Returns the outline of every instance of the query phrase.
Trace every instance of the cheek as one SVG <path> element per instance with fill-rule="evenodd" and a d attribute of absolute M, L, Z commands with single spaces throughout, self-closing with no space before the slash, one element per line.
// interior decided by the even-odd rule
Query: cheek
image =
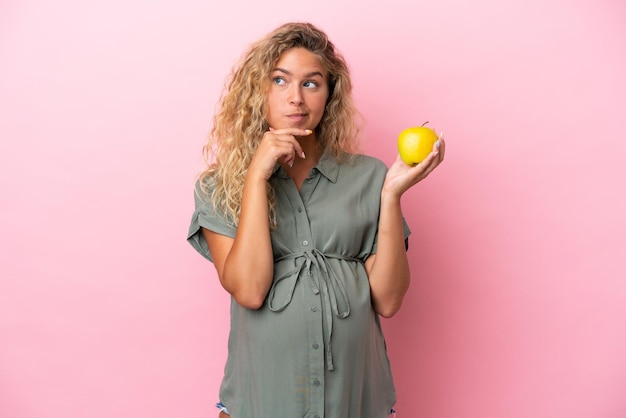
<path fill-rule="evenodd" d="M 325 113 L 326 109 L 326 100 L 322 100 L 319 104 L 319 114 L 318 116 L 320 120 L 322 120 L 321 119 Z"/>
<path fill-rule="evenodd" d="M 265 109 L 266 116 L 269 118 L 276 113 L 278 109 L 277 102 L 274 97 L 270 96 L 268 98 L 266 102 Z"/>
<path fill-rule="evenodd" d="M 319 95 L 314 98 L 314 106 L 320 114 L 324 112 L 328 97 L 328 95 Z"/>

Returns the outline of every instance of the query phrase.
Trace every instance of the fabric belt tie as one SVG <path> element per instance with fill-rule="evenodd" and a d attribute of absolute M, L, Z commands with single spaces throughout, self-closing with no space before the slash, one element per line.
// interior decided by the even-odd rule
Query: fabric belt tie
<path fill-rule="evenodd" d="M 329 258 L 351 261 L 362 263 L 360 259 L 332 254 L 324 254 L 317 249 L 305 252 L 289 254 L 276 259 L 275 263 L 286 260 L 296 260 L 296 266 L 292 269 L 274 280 L 268 294 L 268 308 L 274 312 L 279 312 L 285 309 L 292 300 L 297 282 L 304 273 L 309 277 L 312 290 L 317 295 L 321 293 L 322 309 L 327 331 L 326 356 L 328 370 L 334 370 L 331 345 L 333 322 L 333 314 L 342 319 L 348 317 L 350 313 L 350 306 L 344 285 L 337 277 L 328 261 Z M 286 293 L 286 298 L 280 302 L 276 300 L 276 290 L 279 286 Z M 312 274 L 314 267 L 321 273 L 317 276 Z M 342 310 L 339 305 L 344 306 Z"/>

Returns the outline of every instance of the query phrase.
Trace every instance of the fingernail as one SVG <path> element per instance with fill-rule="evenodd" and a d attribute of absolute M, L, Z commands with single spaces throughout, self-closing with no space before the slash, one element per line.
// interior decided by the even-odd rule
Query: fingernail
<path fill-rule="evenodd" d="M 289 167 L 292 168 L 294 164 L 293 160 L 292 162 L 289 163 Z"/>
<path fill-rule="evenodd" d="M 435 144 L 437 148 L 438 150 L 441 144 L 441 141 L 439 140 L 437 140 L 436 144 Z"/>
<path fill-rule="evenodd" d="M 303 151 L 301 155 L 303 160 L 304 158 L 305 160 L 306 156 L 304 152 Z"/>
<path fill-rule="evenodd" d="M 306 130 L 305 130 L 307 134 L 308 135 L 312 133 L 313 131 L 309 129 L 308 129 Z"/>

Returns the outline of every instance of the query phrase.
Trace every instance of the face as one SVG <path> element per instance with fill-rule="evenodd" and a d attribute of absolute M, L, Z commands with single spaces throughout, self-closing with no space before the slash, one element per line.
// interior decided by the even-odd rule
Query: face
<path fill-rule="evenodd" d="M 267 111 L 266 118 L 269 126 L 275 129 L 290 128 L 315 129 L 322 118 L 329 92 L 328 87 L 327 72 L 316 55 L 303 48 L 291 48 L 282 53 L 271 74 L 271 82 L 267 100 Z"/>

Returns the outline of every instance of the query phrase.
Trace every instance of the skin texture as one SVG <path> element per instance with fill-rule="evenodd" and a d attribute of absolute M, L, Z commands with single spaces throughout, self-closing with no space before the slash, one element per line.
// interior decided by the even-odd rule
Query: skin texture
<path fill-rule="evenodd" d="M 284 167 L 299 189 L 312 167 L 316 165 L 323 151 L 316 139 L 314 131 L 322 117 L 328 96 L 327 73 L 316 55 L 303 48 L 292 48 L 283 53 L 274 68 L 267 100 L 267 120 L 270 127 L 261 140 L 246 175 L 238 230 L 234 239 L 203 230 L 222 285 L 240 305 L 252 309 L 261 307 L 272 283 L 273 275 L 273 263 L 267 205 L 266 185 L 277 162 Z M 403 193 L 430 174 L 444 160 L 445 144 L 441 139 L 427 158 L 415 167 L 408 166 L 398 157 L 388 171 L 381 194 L 381 212 L 379 224 L 378 251 L 366 260 L 365 266 L 369 276 L 373 308 L 381 316 L 392 317 L 399 309 L 410 282 L 410 274 L 403 233 L 401 199 Z"/>
<path fill-rule="evenodd" d="M 256 310 L 262 305 L 273 280 L 273 257 L 271 248 L 269 220 L 267 206 L 266 184 L 276 163 L 280 163 L 294 180 L 299 188 L 321 154 L 321 150 L 312 131 L 321 119 L 328 94 L 326 71 L 321 65 L 317 56 L 302 48 L 295 48 L 285 51 L 277 62 L 272 73 L 272 82 L 268 96 L 267 121 L 271 129 L 265 133 L 246 174 L 238 231 L 233 239 L 203 229 L 222 285 L 235 299 L 242 306 Z"/>
<path fill-rule="evenodd" d="M 270 127 L 275 129 L 288 128 L 313 129 L 318 125 L 323 115 L 329 92 L 328 91 L 327 71 L 322 65 L 319 58 L 304 48 L 292 48 L 282 54 L 271 74 L 272 81 L 270 90 L 267 97 L 268 109 L 266 118 Z"/>
<path fill-rule="evenodd" d="M 299 189 L 312 168 L 316 165 L 323 151 L 314 133 L 322 117 L 329 92 L 327 79 L 328 75 L 317 56 L 303 48 L 292 48 L 283 53 L 275 66 L 267 99 L 267 121 L 270 128 L 264 135 L 255 153 L 246 175 L 238 230 L 234 239 L 203 229 L 204 234 L 222 285 L 240 305 L 255 310 L 262 306 L 273 280 L 273 256 L 271 247 L 266 186 L 276 163 L 280 163 Z M 428 175 L 444 160 L 445 144 L 441 139 L 427 158 L 417 166 L 411 168 L 398 157 L 388 171 L 381 193 L 381 207 L 378 238 L 378 252 L 366 259 L 365 266 L 369 276 L 373 309 L 382 317 L 391 317 L 398 311 L 409 286 L 410 274 L 404 239 L 401 206 L 401 195 Z M 218 417 L 225 418 L 230 416 L 221 411 Z"/>

